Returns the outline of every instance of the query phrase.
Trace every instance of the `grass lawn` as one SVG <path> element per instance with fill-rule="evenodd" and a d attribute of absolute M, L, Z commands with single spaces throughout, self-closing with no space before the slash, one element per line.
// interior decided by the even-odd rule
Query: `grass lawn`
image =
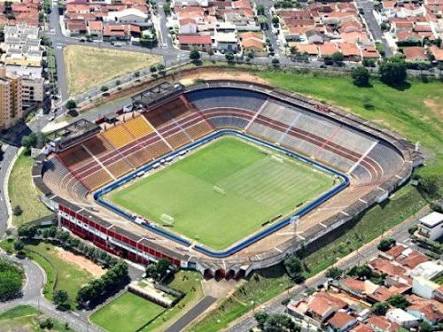
<path fill-rule="evenodd" d="M 104 83 L 123 74 L 134 72 L 140 69 L 162 62 L 162 57 L 150 54 L 117 50 L 87 46 L 71 45 L 64 48 L 64 57 L 69 94 L 75 95 L 85 91 L 93 87 Z"/>
<path fill-rule="evenodd" d="M 396 131 L 414 143 L 418 142 L 425 149 L 428 159 L 427 166 L 419 170 L 420 173 L 440 176 L 441 182 L 441 192 L 443 192 L 443 83 L 436 81 L 425 83 L 412 79 L 410 88 L 403 90 L 398 90 L 381 83 L 373 78 L 371 88 L 360 88 L 353 85 L 350 77 L 345 75 L 337 76 L 329 76 L 278 71 L 264 71 L 258 74 L 272 85 L 277 87 L 311 96 L 317 99 L 343 108 L 364 118 Z"/>
<path fill-rule="evenodd" d="M 61 259 L 57 254 L 57 247 L 51 244 L 41 242 L 37 244 L 26 244 L 25 249 L 27 256 L 35 261 L 45 270 L 47 277 L 47 282 L 44 288 L 44 296 L 52 301 L 54 291 L 61 290 L 65 290 L 68 294 L 70 299 L 71 307 L 75 308 L 75 300 L 79 289 L 94 278 L 92 274 L 76 266 Z"/>
<path fill-rule="evenodd" d="M 201 276 L 198 272 L 190 271 L 178 271 L 169 285 L 169 286 L 186 294 L 184 298 L 172 308 L 166 309 L 131 293 L 126 292 L 91 315 L 90 319 L 93 323 L 110 332 L 118 331 L 139 332 L 163 331 L 203 297 L 203 292 L 201 286 Z"/>
<path fill-rule="evenodd" d="M 299 205 L 312 200 L 333 186 L 333 177 L 296 160 L 289 158 L 284 155 L 234 137 L 223 137 L 209 144 L 170 166 L 127 187 L 110 194 L 110 199 L 115 203 L 130 211 L 134 212 L 158 223 L 166 225 L 168 216 L 173 218 L 172 230 L 215 249 L 223 249 L 258 230 L 266 223 L 273 219 L 278 219 L 291 213 Z"/>
<path fill-rule="evenodd" d="M 367 211 L 356 225 L 334 241 L 303 259 L 309 270 L 306 274 L 308 278 L 329 267 L 339 259 L 381 235 L 386 231 L 420 210 L 426 203 L 416 189 L 410 186 L 406 186 L 398 191 L 390 201 L 383 206 L 377 206 Z M 230 322 L 256 307 L 286 290 L 292 283 L 280 265 L 265 270 L 256 272 L 239 288 L 201 321 L 188 330 L 201 332 L 218 331 L 226 327 Z"/>
<path fill-rule="evenodd" d="M 50 211 L 40 202 L 39 197 L 40 193 L 33 183 L 31 173 L 33 162 L 32 158 L 22 153 L 15 162 L 9 179 L 8 190 L 12 208 L 19 205 L 24 212 L 19 216 L 12 216 L 12 222 L 15 226 L 19 226 L 23 224 L 49 215 Z"/>
<path fill-rule="evenodd" d="M 64 332 L 72 331 L 70 328 L 60 321 L 51 319 L 54 325 L 51 330 L 45 329 L 41 329 L 39 325 L 40 320 L 48 318 L 33 307 L 25 305 L 21 305 L 0 314 L 0 330 L 3 332 L 11 332 L 15 331 L 26 332 L 41 332 L 45 331 Z"/>
<path fill-rule="evenodd" d="M 129 332 L 137 331 L 150 321 L 162 314 L 166 309 L 154 303 L 146 300 L 139 296 L 133 294 L 129 292 L 125 292 L 117 298 L 97 311 L 90 317 L 91 321 L 107 331 L 112 332 L 128 331 Z"/>

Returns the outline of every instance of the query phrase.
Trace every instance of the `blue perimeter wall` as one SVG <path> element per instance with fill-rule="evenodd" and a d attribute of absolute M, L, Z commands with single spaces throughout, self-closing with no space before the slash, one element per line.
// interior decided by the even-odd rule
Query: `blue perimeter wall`
<path fill-rule="evenodd" d="M 95 192 L 93 197 L 98 203 L 130 221 L 135 222 L 136 217 L 128 213 L 104 199 L 103 196 L 138 177 L 140 172 L 148 172 L 153 169 L 153 165 L 168 158 L 176 158 L 183 151 L 195 149 L 216 139 L 223 136 L 228 135 L 238 136 L 262 146 L 281 152 L 290 157 L 299 160 L 325 172 L 339 177 L 344 180 L 316 199 L 305 206 L 297 210 L 291 215 L 250 236 L 231 247 L 222 251 L 217 251 L 200 244 L 195 244 L 194 249 L 210 257 L 217 258 L 223 258 L 228 257 L 275 232 L 297 220 L 335 195 L 347 187 L 350 183 L 349 179 L 346 175 L 326 166 L 295 153 L 284 148 L 273 145 L 241 132 L 229 129 L 223 129 L 184 146 L 142 166 L 134 171 L 100 189 Z M 141 226 L 166 238 L 188 247 L 192 245 L 193 242 L 162 227 L 150 222 L 141 224 Z"/>

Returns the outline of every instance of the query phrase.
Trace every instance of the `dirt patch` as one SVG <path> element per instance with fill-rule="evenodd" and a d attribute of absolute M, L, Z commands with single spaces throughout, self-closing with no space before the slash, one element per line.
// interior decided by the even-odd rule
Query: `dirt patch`
<path fill-rule="evenodd" d="M 210 296 L 214 297 L 218 299 L 227 297 L 227 295 L 232 293 L 235 289 L 238 284 L 238 282 L 232 279 L 230 280 L 223 280 L 217 281 L 214 279 L 209 279 L 207 280 L 203 280 L 202 284 L 204 293 L 206 296 Z"/>
<path fill-rule="evenodd" d="M 425 105 L 426 106 L 438 117 L 442 119 L 443 119 L 443 106 L 441 101 L 439 99 L 438 101 L 434 99 L 427 99 L 423 101 Z"/>
<path fill-rule="evenodd" d="M 202 68 L 202 70 L 191 72 L 181 79 L 180 83 L 187 85 L 193 84 L 196 80 L 233 80 L 250 82 L 262 84 L 267 84 L 267 81 L 250 72 L 239 70 L 222 70 L 219 68 Z"/>
<path fill-rule="evenodd" d="M 57 248 L 57 256 L 66 262 L 76 265 L 82 269 L 90 273 L 95 277 L 99 277 L 103 275 L 106 271 L 101 267 L 95 263 L 88 259 L 82 256 L 73 254 L 73 253 L 65 250 L 61 248 Z"/>

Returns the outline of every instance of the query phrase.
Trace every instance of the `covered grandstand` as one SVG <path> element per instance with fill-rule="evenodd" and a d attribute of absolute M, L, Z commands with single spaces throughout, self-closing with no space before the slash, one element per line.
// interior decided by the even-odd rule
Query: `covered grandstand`
<path fill-rule="evenodd" d="M 138 101 L 137 111 L 121 115 L 113 124 L 101 124 L 101 130 L 85 136 L 83 140 L 76 137 L 75 144 L 38 158 L 33 171 L 35 183 L 44 194 L 43 201 L 58 212 L 60 225 L 104 249 L 132 260 L 143 263 L 165 257 L 178 266 L 197 269 L 206 275 L 240 277 L 255 269 L 272 265 L 280 261 L 286 254 L 312 242 L 341 226 L 372 205 L 387 198 L 389 194 L 409 178 L 413 169 L 422 160 L 411 144 L 391 133 L 383 131 L 354 117 L 310 100 L 265 86 L 238 82 L 213 81 L 179 89 L 175 87 L 171 94 L 163 91 L 156 103 L 151 92 L 145 106 Z M 349 179 L 348 185 L 320 202 L 294 223 L 289 222 L 241 246 L 227 255 L 213 255 L 198 244 L 172 237 L 161 229 L 144 227 L 127 216 L 97 202 L 95 193 L 116 183 L 128 180 L 146 166 L 188 147 L 205 138 L 223 131 L 236 132 L 279 147 L 308 159 Z"/>

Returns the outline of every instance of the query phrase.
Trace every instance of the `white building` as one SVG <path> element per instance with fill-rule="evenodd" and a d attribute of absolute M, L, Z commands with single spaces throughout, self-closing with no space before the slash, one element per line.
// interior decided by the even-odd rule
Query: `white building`
<path fill-rule="evenodd" d="M 405 328 L 411 328 L 419 325 L 419 319 L 414 316 L 403 310 L 398 308 L 393 308 L 395 309 L 390 309 L 386 314 L 386 318 L 390 321 L 396 323 Z"/>
<path fill-rule="evenodd" d="M 443 236 L 443 213 L 433 212 L 428 215 L 420 219 L 419 229 L 419 233 L 424 236 L 431 240 L 435 240 Z"/>
<path fill-rule="evenodd" d="M 434 282 L 422 277 L 414 277 L 413 279 L 412 288 L 412 292 L 417 295 L 423 298 L 428 299 L 433 299 L 435 290 L 439 288 L 439 285 L 435 283 Z"/>
<path fill-rule="evenodd" d="M 147 14 L 140 10 L 135 8 L 129 8 L 119 11 L 109 12 L 107 16 L 103 18 L 105 22 L 109 22 L 123 24 L 148 25 L 149 21 L 148 19 L 149 17 Z"/>

